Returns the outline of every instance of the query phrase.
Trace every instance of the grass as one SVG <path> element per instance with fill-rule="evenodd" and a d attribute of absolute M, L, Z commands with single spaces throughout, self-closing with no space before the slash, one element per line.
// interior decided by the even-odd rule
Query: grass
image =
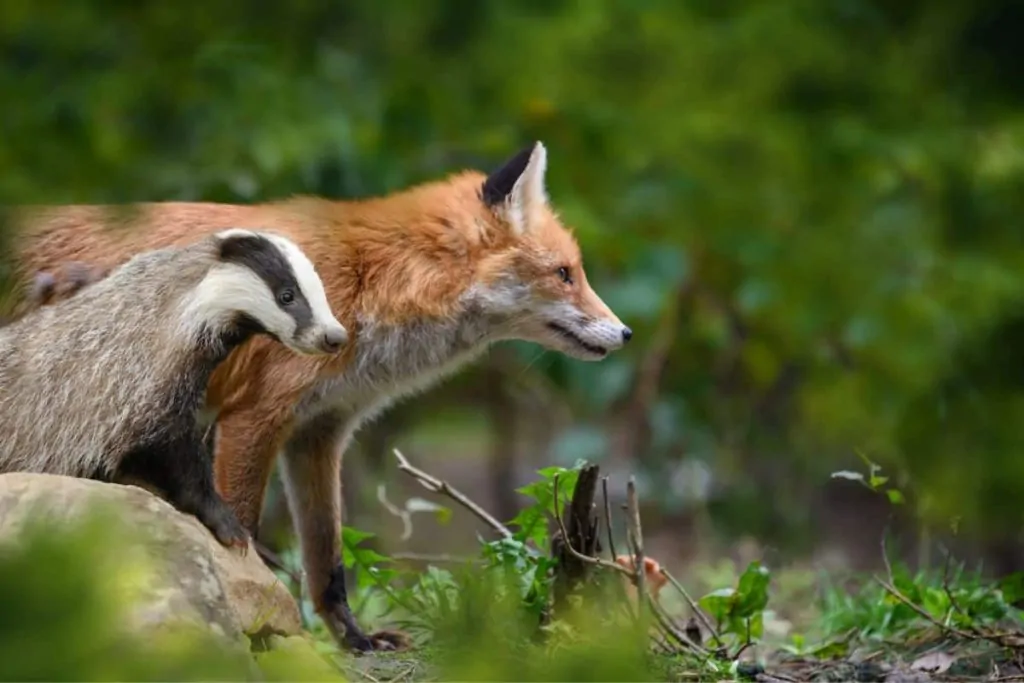
<path fill-rule="evenodd" d="M 416 640 L 414 651 L 356 657 L 339 651 L 305 600 L 303 605 L 317 658 L 301 648 L 257 653 L 257 670 L 201 638 L 134 634 L 123 630 L 125 600 L 110 592 L 113 578 L 125 571 L 110 520 L 83 521 L 80 530 L 26 532 L 21 549 L 0 552 L 0 588 L 11 603 L 0 618 L 0 680 L 224 680 L 260 678 L 265 680 L 432 681 L 450 680 L 539 681 L 886 680 L 895 673 L 912 680 L 1004 680 L 1024 676 L 1022 613 L 1013 605 L 1024 596 L 1024 582 L 1018 576 L 996 583 L 950 559 L 941 566 L 915 574 L 895 563 L 879 577 L 826 575 L 797 565 L 775 571 L 756 561 L 742 567 L 725 560 L 704 562 L 689 573 L 687 587 L 714 629 L 699 628 L 700 652 L 684 646 L 671 630 L 695 637 L 695 612 L 682 593 L 667 585 L 658 597 L 672 629 L 659 628 L 648 612 L 638 617 L 621 590 L 626 578 L 603 567 L 593 567 L 592 580 L 559 611 L 551 612 L 550 518 L 570 497 L 578 469 L 546 468 L 520 492 L 534 502 L 508 523 L 509 538 L 481 542 L 472 564 L 412 568 L 369 548 L 372 535 L 347 526 L 343 536 L 344 560 L 351 573 L 351 602 L 363 627 L 399 627 Z M 560 481 L 556 506 L 554 480 Z"/>
<path fill-rule="evenodd" d="M 894 671 L 917 676 L 916 680 L 964 679 L 999 680 L 1022 671 L 1017 660 L 1024 647 L 1021 613 L 1011 604 L 1022 596 L 1018 580 L 995 583 L 949 560 L 940 569 L 913 574 L 896 564 L 883 577 L 830 575 L 797 565 L 775 572 L 757 562 L 741 568 L 726 560 L 707 563 L 691 572 L 700 608 L 713 623 L 715 633 L 702 629 L 703 655 L 679 646 L 661 647 L 664 637 L 651 638 L 652 621 L 635 621 L 611 582 L 624 580 L 597 567 L 598 589 L 580 596 L 574 608 L 542 628 L 541 615 L 551 595 L 548 519 L 556 512 L 554 478 L 561 477 L 559 511 L 569 498 L 576 469 L 547 468 L 521 492 L 535 501 L 508 524 L 512 538 L 481 543 L 477 564 L 467 568 L 429 566 L 416 572 L 363 546 L 371 535 L 350 528 L 345 532 L 345 557 L 355 582 L 352 602 L 363 625 L 394 623 L 413 634 L 418 644 L 414 652 L 353 658 L 336 652 L 333 659 L 349 680 L 383 681 L 478 680 L 689 680 L 753 679 L 763 672 L 780 680 L 883 680 Z M 694 612 L 679 592 L 664 589 L 659 601 L 680 631 Z M 886 487 L 885 479 L 872 468 L 869 485 Z M 334 648 L 325 631 L 313 626 L 327 651 Z M 882 489 L 893 500 L 890 488 Z"/>

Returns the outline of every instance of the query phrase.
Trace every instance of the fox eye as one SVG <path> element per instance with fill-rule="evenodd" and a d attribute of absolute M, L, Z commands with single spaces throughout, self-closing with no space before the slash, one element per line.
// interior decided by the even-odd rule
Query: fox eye
<path fill-rule="evenodd" d="M 293 290 L 289 288 L 281 291 L 278 295 L 278 300 L 281 305 L 286 306 L 291 304 L 294 300 L 295 296 Z"/>
<path fill-rule="evenodd" d="M 557 271 L 557 275 L 564 283 L 568 284 L 572 284 L 572 279 L 568 267 L 560 267 Z"/>

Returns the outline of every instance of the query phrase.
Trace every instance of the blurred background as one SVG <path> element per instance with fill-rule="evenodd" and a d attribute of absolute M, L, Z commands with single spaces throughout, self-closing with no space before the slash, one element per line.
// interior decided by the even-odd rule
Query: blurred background
<path fill-rule="evenodd" d="M 484 529 L 459 509 L 449 519 L 418 513 L 410 540 L 379 499 L 378 484 L 392 505 L 426 493 L 398 471 L 390 448 L 462 490 L 501 519 L 511 519 L 524 500 L 516 491 L 546 465 L 598 461 L 620 498 L 631 473 L 641 486 L 648 551 L 676 571 L 725 558 L 833 569 L 869 568 L 881 563 L 880 538 L 888 524 L 894 549 L 912 564 L 934 562 L 940 542 L 1000 573 L 1024 568 L 1020 549 L 1024 463 L 1024 49 L 1019 42 L 1024 6 L 1009 0 L 887 1 L 875 0 L 383 0 L 183 3 L 5 0 L 0 10 L 0 204 L 177 200 L 253 202 L 306 193 L 341 199 L 383 194 L 469 167 L 490 170 L 536 139 L 549 147 L 549 195 L 582 244 L 589 280 L 635 334 L 630 347 L 600 363 L 581 363 L 527 344 L 504 344 L 445 384 L 405 402 L 362 430 L 345 460 L 346 518 L 389 552 L 458 553 L 474 548 Z M 287 510 L 275 479 L 262 524 L 266 542 L 280 549 L 292 543 Z M 833 471 L 866 470 L 866 457 L 904 494 L 901 505 Z"/>

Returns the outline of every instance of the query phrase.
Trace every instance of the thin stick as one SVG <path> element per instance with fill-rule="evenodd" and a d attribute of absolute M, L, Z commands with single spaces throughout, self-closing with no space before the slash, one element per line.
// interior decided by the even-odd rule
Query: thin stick
<path fill-rule="evenodd" d="M 391 557 L 396 560 L 433 563 L 468 564 L 481 564 L 485 562 L 479 558 L 464 556 L 458 556 L 446 554 L 428 554 L 412 552 L 396 552 L 391 554 Z"/>
<path fill-rule="evenodd" d="M 634 577 L 634 572 L 616 563 L 607 561 L 598 557 L 592 557 L 581 553 L 573 547 L 563 520 L 561 515 L 557 510 L 555 515 L 564 543 L 565 547 L 574 558 L 587 563 L 621 573 L 629 577 Z M 557 474 L 553 476 L 553 492 L 556 505 L 559 498 L 558 494 L 559 478 Z"/>
<path fill-rule="evenodd" d="M 979 636 L 965 632 L 953 626 L 944 624 L 921 607 L 917 605 L 904 595 L 893 585 L 875 575 L 873 579 L 883 587 L 887 592 L 921 616 L 943 631 L 947 632 L 967 640 L 976 640 L 980 638 L 984 638 L 987 636 Z"/>
<path fill-rule="evenodd" d="M 890 583 L 895 584 L 895 579 L 893 573 L 892 567 L 889 560 L 887 552 L 887 537 L 892 516 L 891 513 L 883 529 L 880 542 L 881 546 L 881 552 L 888 579 Z"/>
<path fill-rule="evenodd" d="M 427 490 L 447 496 L 461 505 L 506 539 L 513 539 L 513 533 L 504 525 L 466 496 L 451 486 L 445 481 L 439 479 L 411 465 L 396 447 L 393 452 L 398 460 L 400 470 L 412 476 Z"/>
<path fill-rule="evenodd" d="M 666 569 L 663 566 L 659 571 L 669 582 L 684 598 L 690 607 L 696 617 L 709 632 L 719 646 L 723 644 L 720 636 L 708 617 L 703 612 L 679 581 Z"/>
<path fill-rule="evenodd" d="M 605 475 L 602 479 L 603 506 L 604 518 L 608 540 L 609 551 L 613 560 L 619 556 L 613 540 L 613 526 L 610 501 L 608 490 L 609 477 Z M 625 587 L 622 583 L 616 583 L 616 591 L 619 597 L 622 601 L 623 608 L 631 618 L 636 618 L 630 605 Z"/>
<path fill-rule="evenodd" d="M 685 647 L 700 655 L 710 655 L 711 653 L 702 646 L 692 641 L 684 632 L 677 628 L 671 618 L 667 613 L 657 602 L 651 595 L 647 594 L 646 599 L 648 606 L 655 617 L 657 625 L 675 640 Z"/>
<path fill-rule="evenodd" d="M 409 512 L 399 508 L 386 499 L 386 486 L 382 483 L 377 486 L 377 499 L 388 512 L 402 520 L 403 526 L 403 531 L 400 540 L 405 541 L 412 537 L 413 529 L 411 515 Z"/>
<path fill-rule="evenodd" d="M 644 558 L 643 542 L 636 489 L 635 478 L 631 475 L 627 483 L 627 500 L 628 512 L 627 521 L 629 525 L 629 535 L 634 555 L 634 573 L 639 596 L 647 596 L 646 583 L 646 568 Z M 644 601 L 638 601 L 638 604 L 644 604 Z"/>

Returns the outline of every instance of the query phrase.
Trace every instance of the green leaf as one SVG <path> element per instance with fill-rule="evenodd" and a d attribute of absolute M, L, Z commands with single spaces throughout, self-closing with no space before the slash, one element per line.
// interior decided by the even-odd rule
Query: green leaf
<path fill-rule="evenodd" d="M 376 564 L 392 561 L 387 557 L 382 555 L 371 549 L 357 547 L 360 543 L 369 538 L 373 538 L 375 534 L 361 531 L 345 525 L 342 529 L 342 561 L 345 567 L 350 569 L 355 566 L 369 568 Z"/>
<path fill-rule="evenodd" d="M 405 504 L 405 508 L 409 513 L 426 512 L 433 512 L 439 524 L 446 525 L 451 519 L 453 514 L 451 508 L 439 504 L 420 497 L 414 497 L 407 500 Z"/>
<path fill-rule="evenodd" d="M 698 601 L 701 608 L 705 611 L 710 614 L 715 621 L 724 623 L 728 618 L 737 594 L 733 588 L 720 588 L 705 595 Z"/>
<path fill-rule="evenodd" d="M 1014 603 L 1024 599 L 1024 572 L 1017 572 L 1004 577 L 1000 580 L 998 585 L 1001 592 L 1006 603 Z"/>
<path fill-rule="evenodd" d="M 897 489 L 889 488 L 886 492 L 890 503 L 897 505 L 902 504 L 905 502 L 903 494 Z"/>
<path fill-rule="evenodd" d="M 768 594 L 767 590 L 770 582 L 770 572 L 757 561 L 753 561 L 748 566 L 746 570 L 740 578 L 737 590 L 736 602 L 733 611 L 734 615 L 743 618 L 752 617 L 761 613 L 768 604 Z"/>

